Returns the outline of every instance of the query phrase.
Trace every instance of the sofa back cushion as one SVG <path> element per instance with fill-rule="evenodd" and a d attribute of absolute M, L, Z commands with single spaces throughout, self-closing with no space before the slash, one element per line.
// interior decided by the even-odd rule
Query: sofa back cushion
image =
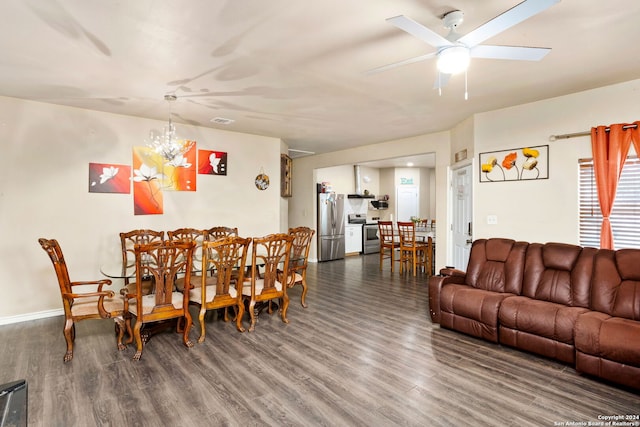
<path fill-rule="evenodd" d="M 621 249 L 617 251 L 602 249 L 596 255 L 594 261 L 594 273 L 592 278 L 591 297 L 591 309 L 617 317 L 640 321 L 640 249 Z"/>
<path fill-rule="evenodd" d="M 496 238 L 475 240 L 472 246 L 468 266 L 466 272 L 465 284 L 472 287 L 497 292 L 505 292 L 519 295 L 521 290 L 526 249 L 529 243 L 515 241 L 510 239 Z"/>
<path fill-rule="evenodd" d="M 589 307 L 590 286 L 593 267 L 593 258 L 598 249 L 559 243 L 531 243 L 527 249 L 522 295 L 533 299 L 561 304 L 568 306 Z"/>

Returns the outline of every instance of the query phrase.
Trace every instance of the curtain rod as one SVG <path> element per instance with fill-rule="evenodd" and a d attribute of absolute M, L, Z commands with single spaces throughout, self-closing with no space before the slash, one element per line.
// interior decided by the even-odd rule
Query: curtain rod
<path fill-rule="evenodd" d="M 549 137 L 549 141 L 555 141 L 559 139 L 567 139 L 577 137 L 585 136 L 589 136 L 591 135 L 591 131 L 583 131 L 585 132 L 569 133 L 570 134 L 550 135 Z M 623 126 L 623 130 L 634 128 L 638 128 L 636 124 L 630 124 L 632 125 L 627 125 Z M 610 127 L 606 127 L 604 131 L 608 132 L 610 131 Z"/>

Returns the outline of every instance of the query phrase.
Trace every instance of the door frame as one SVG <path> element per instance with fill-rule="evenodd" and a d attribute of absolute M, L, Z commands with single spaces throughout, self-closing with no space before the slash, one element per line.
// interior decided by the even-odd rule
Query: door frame
<path fill-rule="evenodd" d="M 473 161 L 469 160 L 450 167 L 448 177 L 449 181 L 448 204 L 448 217 L 447 241 L 449 242 L 447 254 L 447 265 L 453 265 L 455 246 L 453 224 L 455 219 L 454 216 L 456 211 L 454 206 L 456 198 L 457 190 L 454 186 L 456 181 L 455 178 L 456 173 L 462 169 L 469 168 L 470 180 L 469 188 L 471 197 L 469 219 L 473 226 L 474 218 L 473 212 L 474 204 L 473 192 L 474 186 L 474 178 L 475 174 Z M 474 234 L 472 228 L 472 236 Z"/>

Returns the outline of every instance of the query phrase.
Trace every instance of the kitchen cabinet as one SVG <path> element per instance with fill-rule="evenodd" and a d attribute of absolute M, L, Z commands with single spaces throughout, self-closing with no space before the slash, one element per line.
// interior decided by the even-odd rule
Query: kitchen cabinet
<path fill-rule="evenodd" d="M 360 224 L 353 225 L 347 224 L 345 227 L 345 253 L 358 253 L 362 252 L 362 225 Z"/>

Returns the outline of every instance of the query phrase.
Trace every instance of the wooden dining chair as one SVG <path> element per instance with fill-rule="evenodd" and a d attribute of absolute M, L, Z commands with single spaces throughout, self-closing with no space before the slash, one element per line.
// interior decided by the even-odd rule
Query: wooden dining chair
<path fill-rule="evenodd" d="M 199 269 L 202 261 L 203 247 L 203 242 L 207 239 L 208 231 L 194 228 L 179 228 L 179 229 L 168 231 L 167 234 L 168 240 L 172 242 L 183 241 L 193 241 L 195 244 L 193 252 L 193 259 L 192 266 L 194 269 L 191 274 L 191 288 L 199 287 L 202 277 L 202 273 L 195 270 Z M 181 292 L 184 290 L 185 275 L 181 275 L 175 280 L 176 289 Z"/>
<path fill-rule="evenodd" d="M 231 236 L 238 236 L 238 227 L 217 226 L 206 230 L 206 240 L 211 241 Z"/>
<path fill-rule="evenodd" d="M 251 321 L 249 331 L 254 331 L 257 318 L 255 310 L 256 302 L 270 302 L 274 300 L 280 300 L 279 310 L 283 323 L 289 323 L 286 316 L 289 303 L 289 298 L 287 294 L 287 285 L 288 267 L 293 237 L 287 233 L 278 233 L 260 237 L 254 237 L 251 246 L 251 269 L 250 277 L 244 280 L 242 292 L 244 299 L 248 301 L 249 311 Z"/>
<path fill-rule="evenodd" d="M 125 327 L 122 315 L 124 310 L 123 299 L 115 294 L 113 290 L 102 290 L 113 283 L 107 279 L 91 281 L 71 281 L 63 253 L 57 240 L 41 238 L 37 241 L 47 253 L 55 269 L 63 304 L 65 320 L 63 332 L 66 342 L 67 348 L 63 361 L 72 361 L 75 337 L 75 324 L 80 321 L 88 319 L 114 319 L 116 323 L 117 343 L 118 351 L 125 348 L 122 341 Z M 93 290 L 86 289 L 91 286 Z"/>
<path fill-rule="evenodd" d="M 306 278 L 307 272 L 308 258 L 312 239 L 316 231 L 308 227 L 296 227 L 288 229 L 288 234 L 292 236 L 291 253 L 289 263 L 289 277 L 288 288 L 298 285 L 302 285 L 301 304 L 304 308 L 308 308 L 305 300 L 308 289 Z"/>
<path fill-rule="evenodd" d="M 141 359 L 144 343 L 141 333 L 142 326 L 148 323 L 172 319 L 183 319 L 183 343 L 188 347 L 192 347 L 193 343 L 188 339 L 192 321 L 188 308 L 189 303 L 190 277 L 192 269 L 193 251 L 195 245 L 194 241 L 182 241 L 172 242 L 166 241 L 134 246 L 136 273 L 136 286 L 135 293 L 126 295 L 124 304 L 125 320 L 128 330 L 133 330 L 133 335 L 128 342 L 135 340 L 136 346 L 136 352 L 133 359 L 137 360 Z M 184 292 L 175 291 L 175 278 L 182 274 L 186 276 Z M 149 293 L 145 293 L 143 287 L 143 277 L 151 277 L 152 286 Z M 135 326 L 131 328 L 132 317 L 136 319 Z"/>
<path fill-rule="evenodd" d="M 122 295 L 135 293 L 136 283 L 131 281 L 126 272 L 135 266 L 135 257 L 134 248 L 136 244 L 147 244 L 155 242 L 163 242 L 165 234 L 164 231 L 158 231 L 147 229 L 138 229 L 127 232 L 123 232 L 119 234 L 120 236 L 122 256 L 122 265 L 124 285 L 120 292 Z M 150 279 L 145 277 L 143 280 L 143 292 L 148 293 L 152 285 Z"/>
<path fill-rule="evenodd" d="M 415 223 L 410 221 L 408 222 L 399 222 L 397 223 L 400 246 L 400 273 L 403 273 L 403 269 L 408 265 L 412 265 L 413 275 L 416 276 L 418 268 L 425 269 L 427 268 L 427 243 L 418 241 L 416 240 L 415 229 Z"/>
<path fill-rule="evenodd" d="M 382 271 L 384 259 L 390 259 L 391 272 L 394 272 L 395 260 L 395 251 L 400 247 L 400 243 L 395 234 L 393 223 L 392 221 L 378 221 L 379 237 L 380 241 L 379 262 L 380 271 L 381 269 Z"/>
<path fill-rule="evenodd" d="M 243 294 L 237 290 L 237 283 L 243 283 L 247 254 L 251 239 L 234 236 L 230 236 L 213 241 L 205 241 L 203 245 L 201 271 L 215 271 L 213 283 L 205 276 L 200 276 L 200 284 L 189 291 L 189 300 L 191 304 L 199 307 L 199 320 L 201 333 L 198 342 L 202 343 L 205 339 L 206 332 L 205 321 L 205 315 L 208 310 L 231 307 L 235 307 L 236 323 L 237 330 L 241 332 L 245 331 L 242 325 L 242 318 L 244 314 Z M 224 321 L 228 321 L 228 314 L 226 309 Z"/>

